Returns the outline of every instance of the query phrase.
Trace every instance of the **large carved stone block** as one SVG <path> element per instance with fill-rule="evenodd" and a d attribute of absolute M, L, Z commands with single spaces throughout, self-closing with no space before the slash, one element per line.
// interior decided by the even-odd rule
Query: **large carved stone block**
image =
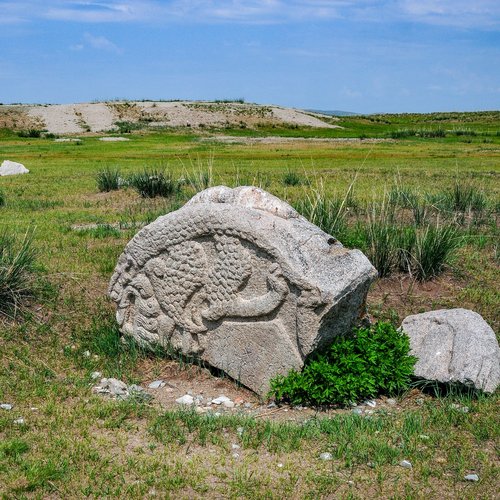
<path fill-rule="evenodd" d="M 117 318 L 122 332 L 133 337 L 145 345 L 168 344 L 186 354 L 198 356 L 261 395 L 268 391 L 270 379 L 278 374 L 285 374 L 292 368 L 300 370 L 307 356 L 339 335 L 348 332 L 364 312 L 366 293 L 377 271 L 359 250 L 347 250 L 334 238 L 310 223 L 286 203 L 264 191 L 254 187 L 228 188 L 223 186 L 208 189 L 195 196 L 181 209 L 163 216 L 144 228 L 129 242 L 119 260 L 108 291 L 117 305 Z"/>

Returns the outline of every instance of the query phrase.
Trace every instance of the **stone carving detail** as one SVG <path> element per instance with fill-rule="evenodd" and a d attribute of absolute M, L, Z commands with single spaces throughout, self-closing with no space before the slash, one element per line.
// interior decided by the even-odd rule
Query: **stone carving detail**
<path fill-rule="evenodd" d="M 218 186 L 200 193 L 181 209 L 162 217 L 139 232 L 127 246 L 119 261 L 110 285 L 110 296 L 117 304 L 117 319 L 124 334 L 131 335 L 144 345 L 169 344 L 187 354 L 194 354 L 226 372 L 260 394 L 268 391 L 270 378 L 293 368 L 300 369 L 307 355 L 351 327 L 362 312 L 367 289 L 377 272 L 360 251 L 347 251 L 337 242 L 301 217 L 287 204 L 260 189 L 248 187 L 233 189 Z"/>

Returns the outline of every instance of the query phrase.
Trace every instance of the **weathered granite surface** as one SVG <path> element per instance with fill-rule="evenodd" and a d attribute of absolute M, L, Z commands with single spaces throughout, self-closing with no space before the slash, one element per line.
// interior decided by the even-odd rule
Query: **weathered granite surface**
<path fill-rule="evenodd" d="M 418 359 L 415 368 L 415 376 L 425 379 L 444 383 L 457 382 L 480 389 L 486 392 L 493 392 L 500 383 L 500 349 L 494 332 L 479 314 L 469 310 L 458 308 L 447 310 L 440 310 L 409 316 L 403 321 L 401 328 L 409 336 L 412 352 Z"/>
<path fill-rule="evenodd" d="M 265 394 L 269 388 L 269 380 L 277 374 L 285 374 L 292 368 L 301 369 L 306 356 L 339 335 L 349 331 L 364 313 L 366 295 L 370 284 L 376 276 L 376 270 L 360 251 L 346 249 L 334 238 L 310 223 L 286 203 L 264 191 L 253 187 L 228 188 L 222 186 L 208 189 L 195 196 L 181 209 L 161 217 L 143 229 L 129 242 L 119 260 L 108 291 L 117 305 L 117 318 L 122 332 L 147 345 L 168 343 L 186 354 L 195 355 L 225 372 L 259 394 Z"/>

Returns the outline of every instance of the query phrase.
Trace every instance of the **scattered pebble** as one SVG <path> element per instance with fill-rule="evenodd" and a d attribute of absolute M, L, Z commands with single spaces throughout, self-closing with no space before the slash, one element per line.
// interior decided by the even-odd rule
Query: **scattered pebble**
<path fill-rule="evenodd" d="M 236 459 L 239 458 L 240 455 L 238 453 L 234 453 L 233 452 L 232 457 Z"/>
<path fill-rule="evenodd" d="M 244 430 L 244 428 L 242 427 L 238 427 L 237 429 L 237 433 L 241 436 L 243 434 Z"/>
<path fill-rule="evenodd" d="M 1 403 L 3 404 L 0 404 L 0 409 L 6 410 L 9 411 L 7 410 L 12 410 L 13 406 L 12 404 L 5 403 Z"/>
<path fill-rule="evenodd" d="M 419 434 L 419 438 L 423 440 L 428 440 L 431 438 L 427 435 L 422 435 L 424 434 L 420 435 Z"/>
<path fill-rule="evenodd" d="M 390 398 L 386 400 L 386 403 L 389 405 L 393 406 L 397 404 L 397 401 L 395 399 L 391 398 Z"/>
<path fill-rule="evenodd" d="M 211 404 L 219 405 L 224 404 L 228 402 L 232 402 L 229 398 L 223 395 L 222 395 L 217 398 L 213 399 L 212 398 Z"/>
<path fill-rule="evenodd" d="M 319 458 L 325 461 L 332 460 L 332 454 L 327 452 L 323 452 L 325 453 L 321 453 Z"/>
<path fill-rule="evenodd" d="M 274 401 L 270 402 L 267 406 L 267 408 L 272 409 L 272 408 L 276 408 L 277 406 L 275 402 Z"/>
<path fill-rule="evenodd" d="M 91 373 L 91 379 L 96 380 L 94 379 L 98 379 L 102 377 L 102 373 L 99 371 L 95 371 Z"/>
<path fill-rule="evenodd" d="M 416 404 L 421 405 L 425 404 L 424 403 L 424 399 L 423 398 L 419 398 L 415 400 Z"/>
<path fill-rule="evenodd" d="M 278 463 L 277 466 L 278 468 L 282 468 L 283 467 L 283 463 Z"/>
<path fill-rule="evenodd" d="M 158 389 L 164 387 L 166 384 L 166 382 L 162 380 L 158 380 L 151 382 L 148 386 L 148 388 L 153 389 Z"/>
<path fill-rule="evenodd" d="M 244 404 L 244 408 L 245 408 L 249 409 L 253 407 L 252 403 L 248 402 Z"/>
<path fill-rule="evenodd" d="M 88 350 L 87 350 L 83 352 L 83 356 L 86 357 L 90 357 L 91 355 L 90 351 Z"/>
<path fill-rule="evenodd" d="M 40 409 L 36 407 L 30 407 L 30 410 L 33 411 L 37 411 Z"/>
<path fill-rule="evenodd" d="M 184 405 L 191 405 L 194 403 L 194 399 L 191 395 L 187 394 L 185 394 L 185 395 L 177 399 L 176 398 L 176 403 Z"/>
<path fill-rule="evenodd" d="M 240 449 L 240 446 L 237 444 L 233 443 L 232 445 L 232 449 L 235 450 Z"/>
<path fill-rule="evenodd" d="M 479 476 L 476 474 L 467 474 L 464 478 L 464 480 L 474 482 L 478 482 L 479 480 Z"/>
<path fill-rule="evenodd" d="M 19 418 L 15 420 L 14 419 L 14 424 L 20 425 L 24 425 L 25 423 L 25 422 L 24 418 L 21 417 Z"/>
<path fill-rule="evenodd" d="M 353 485 L 354 485 L 354 481 L 350 480 L 346 482 L 348 483 L 346 484 Z"/>
<path fill-rule="evenodd" d="M 377 405 L 376 401 L 374 400 L 368 400 L 363 403 L 363 404 L 372 408 L 376 407 Z"/>
<path fill-rule="evenodd" d="M 235 407 L 235 403 L 233 401 L 229 400 L 230 401 L 225 401 L 223 402 L 223 406 L 227 408 L 233 408 Z"/>
<path fill-rule="evenodd" d="M 353 410 L 352 408 L 352 413 L 357 415 L 361 415 L 363 414 L 363 410 L 360 408 L 354 408 Z"/>
<path fill-rule="evenodd" d="M 412 469 L 412 465 L 411 462 L 407 460 L 402 460 L 399 465 L 404 468 Z"/>

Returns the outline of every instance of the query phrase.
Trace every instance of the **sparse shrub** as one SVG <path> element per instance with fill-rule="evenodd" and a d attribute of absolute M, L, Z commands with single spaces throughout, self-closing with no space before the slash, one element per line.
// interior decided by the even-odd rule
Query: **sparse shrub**
<path fill-rule="evenodd" d="M 20 137 L 25 138 L 40 138 L 43 132 L 43 130 L 35 129 L 26 129 L 28 130 L 23 130 L 19 131 L 17 135 Z"/>
<path fill-rule="evenodd" d="M 114 190 L 118 190 L 121 186 L 121 175 L 119 170 L 106 167 L 105 169 L 98 172 L 96 180 L 98 188 L 100 192 L 109 192 Z"/>
<path fill-rule="evenodd" d="M 302 184 L 303 182 L 302 178 L 297 172 L 290 170 L 288 170 L 288 171 L 284 173 L 282 177 L 282 181 L 285 186 L 297 186 Z"/>
<path fill-rule="evenodd" d="M 139 130 L 144 128 L 145 127 L 145 123 L 140 121 L 138 122 L 124 121 L 118 121 L 113 124 L 117 127 L 119 133 L 123 134 L 127 133 L 131 133 L 134 130 Z"/>
<path fill-rule="evenodd" d="M 1 207 L 5 206 L 6 202 L 6 199 L 5 194 L 1 189 L 0 191 L 0 207 Z"/>
<path fill-rule="evenodd" d="M 129 179 L 129 183 L 142 197 L 151 198 L 159 196 L 166 197 L 170 196 L 178 192 L 180 188 L 179 182 L 173 178 L 172 174 L 163 170 L 155 169 L 146 169 L 141 173 L 133 174 Z"/>
<path fill-rule="evenodd" d="M 32 243 L 32 232 L 26 233 L 23 239 L 19 241 L 12 235 L 4 231 L 0 233 L 0 314 L 9 315 L 16 312 L 18 308 L 26 298 L 34 295 L 34 268 L 36 253 Z"/>
<path fill-rule="evenodd" d="M 413 204 L 418 203 L 418 195 L 414 191 L 409 188 L 402 186 L 398 181 L 388 194 L 388 200 L 390 204 L 394 206 L 398 206 L 402 208 L 412 208 Z"/>
<path fill-rule="evenodd" d="M 394 394 L 407 388 L 411 378 L 416 358 L 409 355 L 410 346 L 408 337 L 389 323 L 379 322 L 371 327 L 355 329 L 352 335 L 337 338 L 323 353 L 311 357 L 307 362 L 302 372 L 291 371 L 286 377 L 279 376 L 272 380 L 270 394 L 279 401 L 289 401 L 294 404 L 328 405 L 332 404 L 345 405 L 382 394 Z"/>

